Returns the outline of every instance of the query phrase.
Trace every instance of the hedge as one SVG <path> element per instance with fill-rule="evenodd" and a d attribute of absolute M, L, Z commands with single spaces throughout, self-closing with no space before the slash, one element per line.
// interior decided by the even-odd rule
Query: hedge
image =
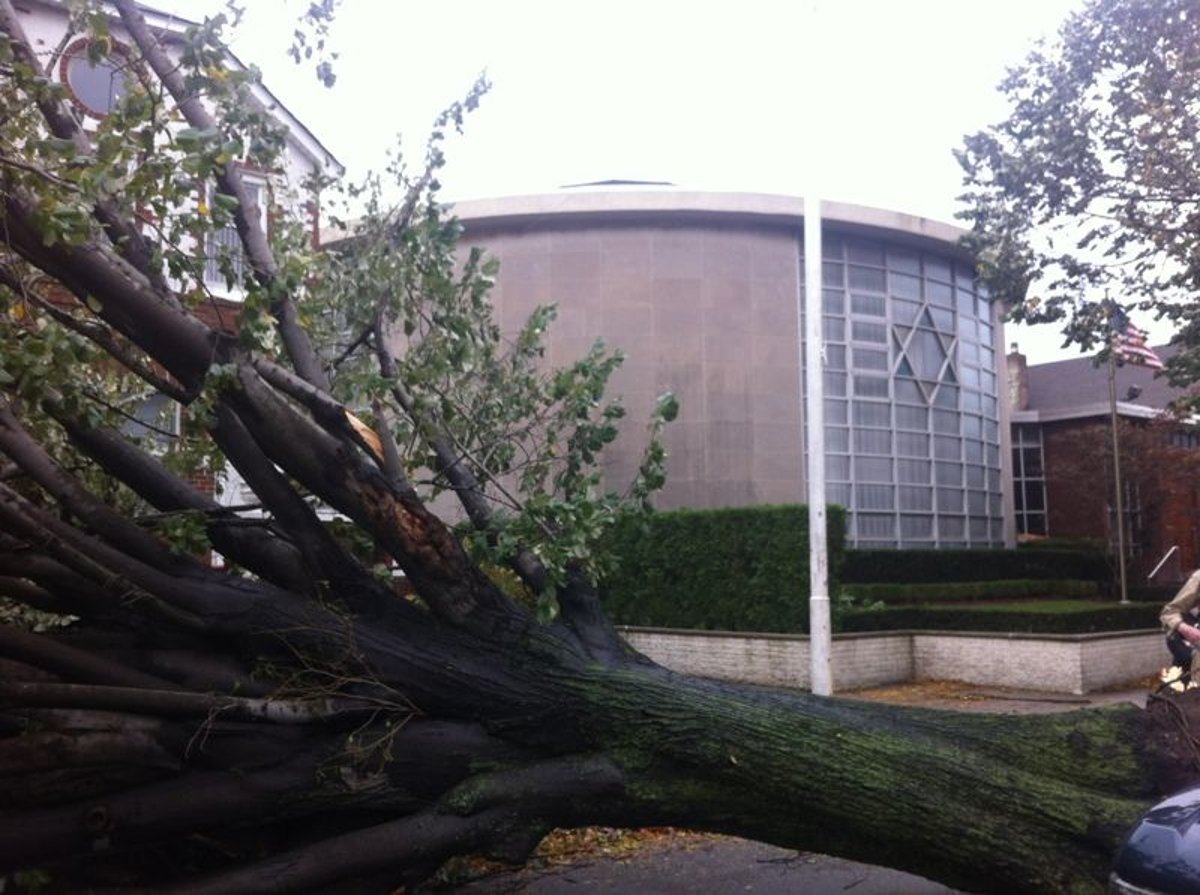
<path fill-rule="evenodd" d="M 1105 581 L 1111 578 L 1111 569 L 1103 553 L 1092 551 L 973 549 L 920 549 L 916 550 L 847 549 L 841 577 L 844 583 L 911 583 L 961 581 L 989 581 L 1027 579 L 1067 579 Z"/>
<path fill-rule="evenodd" d="M 1057 601 L 1050 604 L 1028 604 L 1024 606 L 923 606 L 849 610 L 841 616 L 841 630 L 848 632 L 912 629 L 1018 633 L 1070 634 L 1159 628 L 1158 606 L 1142 603 L 1121 604 L 1090 601 L 1067 605 Z"/>
<path fill-rule="evenodd" d="M 975 600 L 989 600 L 1042 597 L 1097 597 L 1098 585 L 1093 581 L 1049 579 L 1021 579 L 997 581 L 939 582 L 903 584 L 884 583 L 872 584 L 847 584 L 842 589 L 859 602 L 882 602 L 890 605 Z"/>
<path fill-rule="evenodd" d="M 1048 550 L 1052 551 L 1089 552 L 1104 554 L 1107 548 L 1103 539 L 1087 538 L 1049 537 L 1020 542 L 1016 548 L 1020 550 Z"/>
<path fill-rule="evenodd" d="M 618 526 L 610 540 L 616 567 L 600 584 L 609 617 L 617 624 L 739 631 L 802 632 L 808 629 L 809 572 L 807 506 L 787 505 L 703 510 L 663 510 Z M 829 507 L 827 514 L 830 593 L 836 593 L 844 545 L 845 515 L 841 507 Z"/>

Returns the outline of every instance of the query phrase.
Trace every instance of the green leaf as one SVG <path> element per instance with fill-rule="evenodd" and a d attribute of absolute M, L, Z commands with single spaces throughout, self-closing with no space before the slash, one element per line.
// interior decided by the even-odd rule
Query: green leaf
<path fill-rule="evenodd" d="M 679 408 L 679 404 L 678 400 L 674 394 L 670 392 L 666 392 L 658 397 L 656 404 L 658 415 L 666 422 L 671 422 L 675 420 L 678 414 Z"/>

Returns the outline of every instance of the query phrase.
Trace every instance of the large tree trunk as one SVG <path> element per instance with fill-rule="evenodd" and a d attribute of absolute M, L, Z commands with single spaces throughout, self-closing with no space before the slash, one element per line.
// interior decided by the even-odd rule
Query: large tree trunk
<path fill-rule="evenodd" d="M 303 705 L 201 693 L 165 680 L 161 687 L 96 684 L 10 683 L 2 690 L 11 736 L 3 742 L 6 797 L 0 836 L 0 869 L 48 868 L 52 876 L 78 886 L 117 882 L 190 892 L 302 891 L 365 878 L 364 892 L 423 877 L 454 853 L 483 852 L 519 862 L 550 827 L 584 824 L 668 825 L 716 831 L 902 868 L 973 892 L 1099 892 L 1122 836 L 1154 796 L 1196 777 L 1196 762 L 1184 731 L 1195 701 L 1154 701 L 1148 710 L 1126 707 L 1030 717 L 992 716 L 912 709 L 717 683 L 675 675 L 635 657 L 608 665 L 589 660 L 543 628 L 501 642 L 462 635 L 428 619 L 409 617 L 400 633 L 386 625 L 338 632 L 336 645 L 378 670 L 363 696 Z M 142 665 L 144 653 L 117 650 Z"/>

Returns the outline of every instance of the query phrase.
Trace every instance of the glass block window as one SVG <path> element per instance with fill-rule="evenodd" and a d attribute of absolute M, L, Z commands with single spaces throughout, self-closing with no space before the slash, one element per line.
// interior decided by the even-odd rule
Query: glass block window
<path fill-rule="evenodd" d="M 891 425 L 891 408 L 889 404 L 875 401 L 867 401 L 855 400 L 853 404 L 853 420 L 856 425 L 887 428 Z"/>
<path fill-rule="evenodd" d="M 890 510 L 895 508 L 895 491 L 891 485 L 861 485 L 858 490 L 858 506 L 865 510 Z"/>
<path fill-rule="evenodd" d="M 849 456 L 830 455 L 826 459 L 826 475 L 830 480 L 848 482 L 851 480 L 851 461 Z"/>
<path fill-rule="evenodd" d="M 973 267 L 949 256 L 833 233 L 824 240 L 824 285 L 822 301 L 827 341 L 827 429 L 827 471 L 848 511 L 850 540 L 856 546 L 1000 546 L 1003 535 L 999 459 L 1001 445 L 990 304 L 973 279 Z"/>
<path fill-rule="evenodd" d="M 900 534 L 903 539 L 926 539 L 932 537 L 934 520 L 932 515 L 902 514 L 900 518 Z"/>
<path fill-rule="evenodd" d="M 854 457 L 853 470 L 856 481 L 865 482 L 892 482 L 892 464 L 889 459 L 874 457 Z"/>
<path fill-rule="evenodd" d="M 937 491 L 937 507 L 939 511 L 946 512 L 961 513 L 963 508 L 963 492 L 957 489 L 938 488 Z"/>
<path fill-rule="evenodd" d="M 962 538 L 965 533 L 965 521 L 962 516 L 944 515 L 939 514 L 937 529 L 940 537 L 947 538 Z"/>
<path fill-rule="evenodd" d="M 851 323 L 851 337 L 854 341 L 858 341 L 879 344 L 887 344 L 886 328 L 883 324 L 855 321 Z"/>
<path fill-rule="evenodd" d="M 903 457 L 928 457 L 930 440 L 928 434 L 908 432 L 896 432 L 896 447 L 897 455 Z"/>
<path fill-rule="evenodd" d="M 872 295 L 852 294 L 851 299 L 851 309 L 853 313 L 867 316 L 880 317 L 886 317 L 886 303 L 884 297 L 880 295 Z"/>
<path fill-rule="evenodd" d="M 849 287 L 854 290 L 869 291 L 882 293 L 886 291 L 886 275 L 884 271 L 879 269 L 850 265 L 848 269 Z"/>
<path fill-rule="evenodd" d="M 931 473 L 932 467 L 930 462 L 926 460 L 902 460 L 897 460 L 897 478 L 900 483 L 927 483 L 931 481 Z"/>
<path fill-rule="evenodd" d="M 902 274 L 892 273 L 889 279 L 889 293 L 896 297 L 918 301 L 922 298 L 921 279 L 916 276 L 910 276 Z"/>
<path fill-rule="evenodd" d="M 856 375 L 854 379 L 854 392 L 856 396 L 876 397 L 887 398 L 889 390 L 887 378 L 883 377 L 866 376 Z"/>
<path fill-rule="evenodd" d="M 852 502 L 852 487 L 847 483 L 831 483 L 827 483 L 826 493 L 827 503 L 834 504 L 845 507 L 849 507 Z"/>
<path fill-rule="evenodd" d="M 892 431 L 884 429 L 868 429 L 854 428 L 854 450 L 856 454 L 890 455 L 892 451 Z"/>
<path fill-rule="evenodd" d="M 862 538 L 881 538 L 894 536 L 895 523 L 893 515 L 870 514 L 864 513 L 858 516 L 857 523 L 857 535 Z"/>
<path fill-rule="evenodd" d="M 929 411 L 924 407 L 899 404 L 896 408 L 896 425 L 898 429 L 906 429 L 927 432 L 929 425 Z"/>
<path fill-rule="evenodd" d="M 868 370 L 885 372 L 889 370 L 889 358 L 886 350 L 877 349 L 855 346 L 853 350 L 853 359 L 854 367 L 859 370 Z"/>
<path fill-rule="evenodd" d="M 850 453 L 850 438 L 849 429 L 841 427 L 826 426 L 826 451 L 837 453 Z"/>

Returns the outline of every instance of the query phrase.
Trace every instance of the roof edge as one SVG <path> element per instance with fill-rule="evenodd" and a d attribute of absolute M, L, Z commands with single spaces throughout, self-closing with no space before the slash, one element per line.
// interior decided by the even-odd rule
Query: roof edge
<path fill-rule="evenodd" d="M 1046 423 L 1088 418 L 1111 416 L 1112 408 L 1108 402 L 1096 402 L 1072 407 L 1042 410 L 1032 409 L 1011 411 L 1011 423 Z M 1163 416 L 1163 411 L 1149 406 L 1127 402 L 1117 402 L 1116 408 L 1118 416 L 1139 419 L 1154 419 Z"/>
<path fill-rule="evenodd" d="M 805 215 L 805 201 L 799 197 L 775 194 L 676 190 L 567 191 L 465 200 L 452 203 L 452 211 L 468 231 L 562 220 L 585 222 L 624 222 L 665 217 L 674 220 L 717 220 L 793 228 L 802 226 Z M 910 240 L 961 249 L 958 242 L 967 231 L 950 224 L 900 212 L 848 203 L 821 201 L 822 221 L 838 225 L 843 229 L 899 235 Z"/>

